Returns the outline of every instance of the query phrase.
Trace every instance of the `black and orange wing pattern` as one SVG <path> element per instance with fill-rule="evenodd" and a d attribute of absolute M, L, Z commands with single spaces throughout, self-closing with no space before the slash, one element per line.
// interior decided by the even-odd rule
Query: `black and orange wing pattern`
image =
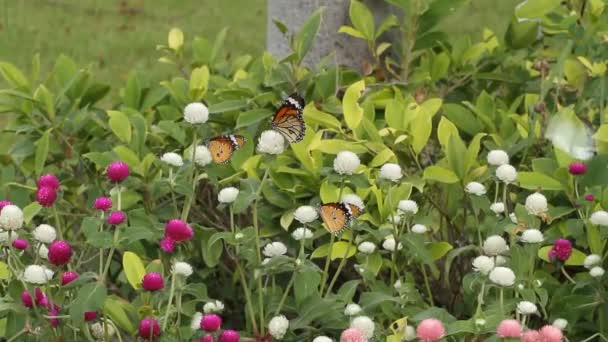
<path fill-rule="evenodd" d="M 304 105 L 304 99 L 296 93 L 294 93 L 285 99 L 279 108 L 276 112 L 272 121 L 272 128 L 282 134 L 289 143 L 296 143 L 302 141 L 305 135 L 306 127 L 302 112 Z"/>
<path fill-rule="evenodd" d="M 208 141 L 206 145 L 210 152 L 213 161 L 217 164 L 223 164 L 229 161 L 235 151 L 242 147 L 246 143 L 246 139 L 240 135 L 223 135 L 212 138 Z"/>
<path fill-rule="evenodd" d="M 333 202 L 331 203 L 322 204 L 319 209 L 320 216 L 322 220 L 325 224 L 326 229 L 331 233 L 335 235 L 339 234 L 347 228 L 353 217 L 350 212 L 350 208 L 344 203 Z"/>

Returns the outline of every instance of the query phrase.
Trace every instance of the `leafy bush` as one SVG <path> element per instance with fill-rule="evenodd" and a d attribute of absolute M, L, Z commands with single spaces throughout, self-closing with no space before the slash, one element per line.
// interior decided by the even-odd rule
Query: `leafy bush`
<path fill-rule="evenodd" d="M 420 340 L 498 340 L 539 329 L 546 341 L 561 340 L 562 331 L 572 342 L 605 337 L 608 324 L 603 264 L 606 256 L 608 132 L 606 117 L 606 37 L 608 18 L 604 0 L 576 1 L 528 0 L 517 7 L 504 40 L 484 29 L 483 40 L 475 43 L 466 37 L 452 42 L 435 27 L 461 1 L 427 0 L 410 1 L 388 0 L 399 12 L 378 22 L 360 1 L 350 3 L 350 25 L 339 30 L 367 43 L 371 57 L 363 61 L 364 73 L 331 64 L 332 57 L 311 68 L 301 64 L 318 30 L 323 10 L 316 11 L 295 34 L 277 21 L 293 52 L 281 61 L 272 55 L 227 57 L 222 51 L 225 30 L 213 42 L 199 37 L 187 41 L 179 28 L 171 31 L 159 62 L 175 65 L 175 78 L 145 85 L 133 72 L 117 98 L 106 99 L 109 88 L 67 57 L 60 57 L 49 74 L 41 77 L 36 56 L 29 75 L 2 61 L 0 72 L 10 87 L 0 90 L 0 109 L 6 117 L 2 140 L 11 143 L 2 165 L 2 196 L 16 205 L 4 203 L 0 216 L 2 239 L 0 330 L 12 340 L 67 339 L 129 340 L 158 338 L 169 341 L 218 336 L 220 341 L 236 341 L 234 328 L 244 340 L 309 341 L 322 334 L 347 341 L 395 341 L 415 339 L 415 326 Z M 282 99 L 295 90 L 305 97 L 306 134 L 301 142 L 289 144 L 276 134 L 263 133 Z M 246 141 L 225 165 L 213 164 L 203 142 L 222 134 L 241 134 Z M 347 229 L 338 235 L 329 234 L 317 217 L 320 204 L 335 203 L 325 221 L 354 218 Z M 388 31 L 399 40 L 386 42 Z"/>

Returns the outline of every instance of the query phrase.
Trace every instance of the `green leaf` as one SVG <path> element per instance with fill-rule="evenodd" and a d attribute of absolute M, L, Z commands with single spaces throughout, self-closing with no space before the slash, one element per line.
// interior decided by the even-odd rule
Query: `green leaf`
<path fill-rule="evenodd" d="M 346 259 L 351 257 L 356 254 L 357 249 L 357 245 L 351 245 L 347 242 L 343 241 L 334 242 L 332 247 L 331 260 L 342 259 L 346 254 Z M 310 258 L 319 258 L 326 257 L 329 252 L 329 244 L 325 244 L 315 249 L 312 254 Z"/>
<path fill-rule="evenodd" d="M 350 26 L 341 26 L 338 32 L 340 33 L 344 33 L 356 38 L 365 39 L 367 38 L 361 33 L 361 32 Z"/>
<path fill-rule="evenodd" d="M 110 317 L 113 322 L 115 322 L 118 327 L 130 333 L 132 333 L 136 330 L 134 325 L 125 311 L 124 307 L 127 302 L 123 300 L 110 296 L 106 298 L 103 307 L 103 312 Z"/>
<path fill-rule="evenodd" d="M 45 132 L 42 136 L 36 143 L 35 166 L 35 171 L 37 175 L 41 174 L 48 156 L 49 148 L 50 134 L 51 128 Z"/>
<path fill-rule="evenodd" d="M 420 153 L 426 144 L 432 132 L 432 119 L 442 105 L 442 99 L 434 98 L 426 101 L 416 109 L 417 114 L 415 118 L 411 121 L 409 130 L 412 136 L 412 146 L 416 154 Z"/>
<path fill-rule="evenodd" d="M 368 165 L 371 168 L 378 167 L 390 161 L 392 161 L 396 160 L 396 156 L 394 152 L 390 149 L 389 148 L 385 148 L 375 156 L 372 160 Z"/>
<path fill-rule="evenodd" d="M 210 73 L 209 69 L 206 65 L 201 67 L 194 69 L 191 74 L 189 84 L 189 90 L 190 100 L 195 102 L 201 100 L 207 91 L 210 77 Z"/>
<path fill-rule="evenodd" d="M 110 118 L 109 121 L 109 125 L 114 134 L 123 142 L 130 143 L 132 134 L 130 122 L 127 116 L 123 113 L 119 111 L 110 110 L 106 112 Z"/>
<path fill-rule="evenodd" d="M 318 272 L 311 268 L 307 268 L 295 274 L 294 293 L 296 305 L 300 305 L 307 298 L 311 296 L 318 296 L 318 288 L 321 280 L 321 276 Z"/>
<path fill-rule="evenodd" d="M 251 109 L 253 110 L 246 111 L 238 115 L 236 126 L 235 129 L 246 127 L 250 126 L 259 122 L 265 119 L 272 117 L 273 113 L 267 109 Z"/>
<path fill-rule="evenodd" d="M 435 165 L 427 167 L 424 171 L 423 178 L 426 180 L 430 180 L 450 184 L 458 182 L 459 180 L 458 176 L 452 171 L 448 169 L 438 166 Z"/>
<path fill-rule="evenodd" d="M 136 153 L 127 147 L 122 145 L 118 145 L 120 146 L 116 146 L 113 150 L 116 155 L 130 167 L 137 171 L 140 163 L 140 161 Z"/>
<path fill-rule="evenodd" d="M 338 154 L 339 152 L 347 150 L 352 152 L 358 154 L 364 153 L 368 151 L 366 147 L 363 144 L 339 139 L 321 139 L 319 140 L 314 140 L 309 144 L 308 149 L 311 151 L 317 150 L 329 154 Z"/>
<path fill-rule="evenodd" d="M 537 172 L 518 172 L 518 179 L 520 187 L 527 189 L 534 190 L 540 188 L 544 190 L 563 190 L 563 185 L 557 180 L 551 177 L 541 173 Z"/>
<path fill-rule="evenodd" d="M 12 64 L 7 62 L 0 62 L 0 73 L 4 78 L 7 82 L 9 84 L 13 87 L 18 88 L 29 88 L 29 83 L 27 79 L 23 73 L 16 67 Z"/>
<path fill-rule="evenodd" d="M 297 53 L 299 61 L 302 61 L 305 56 L 308 52 L 313 42 L 315 37 L 318 33 L 321 21 L 321 14 L 325 7 L 321 7 L 315 11 L 304 23 L 296 36 L 295 41 L 296 46 L 295 51 Z"/>
<path fill-rule="evenodd" d="M 434 261 L 441 259 L 444 256 L 451 250 L 453 249 L 453 246 L 447 242 L 443 241 L 439 241 L 441 242 L 432 242 L 427 245 L 427 246 L 432 257 Z"/>
<path fill-rule="evenodd" d="M 34 94 L 34 98 L 38 101 L 43 104 L 49 118 L 52 120 L 56 117 L 55 105 L 55 101 L 52 93 L 42 84 L 36 89 Z"/>
<path fill-rule="evenodd" d="M 584 259 L 586 258 L 586 254 L 575 248 L 573 248 L 572 253 L 569 258 L 565 261 L 565 265 L 572 266 L 580 266 L 584 265 Z M 548 252 L 551 250 L 552 246 L 544 246 L 538 250 L 538 257 L 543 260 L 550 263 L 551 262 L 548 257 Z"/>
<path fill-rule="evenodd" d="M 24 220 L 25 224 L 29 224 L 33 218 L 35 216 L 39 213 L 42 208 L 42 206 L 37 202 L 32 202 L 29 204 L 24 208 L 23 207 Z"/>
<path fill-rule="evenodd" d="M 178 50 L 183 46 L 184 40 L 184 36 L 182 31 L 178 28 L 172 28 L 169 33 L 168 38 L 168 46 L 172 49 L 177 51 Z"/>
<path fill-rule="evenodd" d="M 321 184 L 319 192 L 320 198 L 322 202 L 322 203 L 326 203 L 335 202 L 339 200 L 339 189 L 336 185 L 332 183 L 327 179 L 325 179 Z"/>
<path fill-rule="evenodd" d="M 146 272 L 143 263 L 137 254 L 128 251 L 123 254 L 122 264 L 123 262 L 123 269 L 127 280 L 134 289 L 138 289 L 141 288 L 141 282 Z"/>
<path fill-rule="evenodd" d="M 72 301 L 69 312 L 72 320 L 77 324 L 84 322 L 84 312 L 89 311 L 95 311 L 101 309 L 107 296 L 107 291 L 105 286 L 102 283 L 95 282 L 89 283 L 83 286 L 79 290 L 75 300 Z"/>
<path fill-rule="evenodd" d="M 247 101 L 243 100 L 228 100 L 219 103 L 213 104 L 209 106 L 209 112 L 212 114 L 216 114 L 243 109 L 243 108 L 247 107 Z"/>
<path fill-rule="evenodd" d="M 0 262 L 0 279 L 7 279 L 10 277 L 10 273 L 11 274 L 7 264 L 3 262 Z"/>
<path fill-rule="evenodd" d="M 345 121 L 349 128 L 356 129 L 359 125 L 363 117 L 363 109 L 359 106 L 358 101 L 360 97 L 362 92 L 365 88 L 365 80 L 361 80 L 350 85 L 347 89 L 344 95 L 342 106 Z"/>
<path fill-rule="evenodd" d="M 515 14 L 520 21 L 525 21 L 525 19 L 531 19 L 540 18 L 554 9 L 560 5 L 561 0 L 525 0 L 516 7 Z"/>
<path fill-rule="evenodd" d="M 375 32 L 375 37 L 376 39 L 380 37 L 381 35 L 392 27 L 398 26 L 399 22 L 396 16 L 392 14 L 385 18 L 379 26 L 376 33 Z M 387 43 L 382 43 L 385 44 Z"/>
<path fill-rule="evenodd" d="M 139 109 L 141 100 L 141 93 L 142 91 L 140 82 L 136 71 L 132 71 L 129 76 L 126 86 L 124 90 L 123 95 L 124 104 L 129 107 L 135 109 Z"/>
<path fill-rule="evenodd" d="M 349 13 L 350 18 L 353 25 L 367 40 L 372 41 L 375 39 L 375 27 L 374 18 L 370 10 L 361 2 L 357 0 L 351 0 L 350 6 Z"/>
<path fill-rule="evenodd" d="M 303 112 L 303 116 L 306 122 L 311 125 L 315 124 L 340 131 L 341 129 L 341 123 L 337 118 L 332 115 L 318 110 L 313 104 L 309 104 L 304 108 Z"/>

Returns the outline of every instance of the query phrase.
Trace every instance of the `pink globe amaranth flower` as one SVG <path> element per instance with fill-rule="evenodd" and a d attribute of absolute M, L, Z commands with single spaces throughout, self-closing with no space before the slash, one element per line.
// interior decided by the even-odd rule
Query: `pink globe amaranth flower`
<path fill-rule="evenodd" d="M 37 187 L 39 188 L 48 187 L 54 190 L 58 190 L 60 187 L 60 183 L 58 179 L 55 175 L 51 174 L 47 174 L 39 177 L 37 181 Z"/>
<path fill-rule="evenodd" d="M 215 314 L 208 314 L 203 316 L 200 322 L 200 328 L 206 331 L 213 332 L 219 330 L 221 326 L 222 322 L 222 320 L 220 316 Z"/>
<path fill-rule="evenodd" d="M 445 335 L 446 331 L 441 321 L 433 318 L 429 318 L 422 321 L 418 326 L 416 330 L 416 334 L 419 339 L 424 342 L 431 342 L 436 341 L 440 339 Z"/>
<path fill-rule="evenodd" d="M 102 196 L 95 199 L 93 207 L 96 209 L 104 211 L 110 210 L 112 206 L 112 202 L 111 198 Z"/>
<path fill-rule="evenodd" d="M 586 194 L 584 197 L 584 198 L 586 201 L 590 201 L 591 202 L 595 200 L 595 198 L 593 194 Z"/>
<path fill-rule="evenodd" d="M 118 225 L 122 223 L 126 220 L 127 217 L 125 213 L 121 211 L 114 211 L 109 214 L 107 221 L 110 225 Z"/>
<path fill-rule="evenodd" d="M 497 333 L 498 337 L 503 338 L 519 338 L 522 333 L 522 329 L 520 324 L 517 320 L 511 319 L 505 319 L 499 323 L 497 329 Z"/>
<path fill-rule="evenodd" d="M 163 251 L 167 253 L 171 253 L 174 251 L 175 245 L 175 241 L 172 239 L 168 237 L 164 237 L 159 243 L 160 246 Z"/>
<path fill-rule="evenodd" d="M 561 239 L 556 240 L 552 248 L 549 250 L 548 255 L 549 260 L 553 261 L 556 259 L 560 261 L 565 261 L 569 258 L 572 253 L 572 244 L 568 239 Z"/>
<path fill-rule="evenodd" d="M 224 330 L 221 334 L 219 338 L 219 342 L 239 342 L 240 336 L 240 335 L 237 331 L 228 329 L 229 330 Z"/>
<path fill-rule="evenodd" d="M 57 327 L 60 323 L 60 319 L 58 318 L 54 318 L 57 316 L 59 316 L 59 310 L 58 308 L 54 308 L 48 311 L 48 316 L 54 317 L 52 318 L 49 319 L 50 323 L 53 328 Z"/>
<path fill-rule="evenodd" d="M 116 183 L 121 182 L 129 176 L 130 172 L 129 168 L 127 164 L 121 161 L 116 161 L 118 162 L 113 162 L 109 164 L 106 171 L 107 177 L 110 181 Z"/>
<path fill-rule="evenodd" d="M 27 290 L 24 290 L 21 295 L 21 300 L 24 306 L 28 308 L 32 308 L 33 306 L 33 299 L 30 294 Z"/>
<path fill-rule="evenodd" d="M 155 338 L 160 336 L 161 332 L 159 324 L 157 320 L 151 317 L 146 317 L 140 321 L 139 328 L 139 336 L 146 340 L 151 340 Z"/>
<path fill-rule="evenodd" d="M 48 248 L 48 261 L 57 266 L 63 265 L 68 263 L 73 253 L 72 249 L 68 242 L 61 240 L 57 240 L 50 244 Z"/>
<path fill-rule="evenodd" d="M 63 273 L 62 274 L 60 282 L 61 286 L 66 285 L 70 283 L 78 278 L 78 274 L 75 272 L 68 271 Z"/>
<path fill-rule="evenodd" d="M 49 207 L 53 205 L 57 198 L 57 193 L 55 189 L 48 187 L 42 187 L 37 190 L 36 195 L 36 200 L 41 206 L 45 207 Z"/>
<path fill-rule="evenodd" d="M 145 290 L 150 291 L 156 291 L 164 288 L 164 281 L 162 275 L 156 272 L 150 272 L 145 274 L 142 280 L 142 286 Z"/>
<path fill-rule="evenodd" d="M 26 249 L 27 248 L 29 244 L 27 240 L 23 239 L 17 239 L 13 241 L 12 246 L 17 249 L 22 250 Z"/>
<path fill-rule="evenodd" d="M 167 222 L 165 226 L 165 236 L 168 237 L 177 242 L 179 242 L 191 239 L 193 236 L 193 231 L 191 227 L 183 221 L 178 219 L 172 219 Z"/>
<path fill-rule="evenodd" d="M 354 328 L 350 328 L 343 331 L 340 338 L 340 342 L 366 342 L 366 339 L 364 334 L 361 330 Z"/>
<path fill-rule="evenodd" d="M 84 312 L 84 317 L 85 321 L 91 321 L 96 319 L 98 314 L 97 313 L 96 311 L 86 311 L 88 312 Z"/>
<path fill-rule="evenodd" d="M 10 201 L 6 200 L 0 200 L 0 213 L 1 211 L 5 206 L 13 204 Z"/>
<path fill-rule="evenodd" d="M 570 174 L 575 175 L 582 175 L 586 173 L 587 169 L 586 165 L 584 163 L 580 162 L 572 162 L 569 166 L 568 170 Z"/>
<path fill-rule="evenodd" d="M 49 303 L 50 304 L 46 295 L 38 288 L 36 288 L 35 291 L 35 297 L 36 305 L 39 306 L 45 307 L 49 307 Z"/>
<path fill-rule="evenodd" d="M 541 336 L 539 332 L 535 330 L 528 330 L 521 335 L 521 341 L 524 342 L 541 342 Z"/>
<path fill-rule="evenodd" d="M 542 342 L 562 342 L 564 337 L 562 331 L 558 328 L 551 325 L 544 325 L 546 326 L 542 327 L 539 331 L 541 339 Z"/>

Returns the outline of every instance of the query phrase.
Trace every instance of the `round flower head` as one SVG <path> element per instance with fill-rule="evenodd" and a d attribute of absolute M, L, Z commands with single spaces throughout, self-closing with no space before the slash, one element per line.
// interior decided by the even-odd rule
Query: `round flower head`
<path fill-rule="evenodd" d="M 179 167 L 183 166 L 183 161 L 182 157 L 178 154 L 173 152 L 169 152 L 163 154 L 160 159 L 163 162 L 169 165 L 170 166 Z"/>
<path fill-rule="evenodd" d="M 224 309 L 224 303 L 218 300 L 214 300 L 209 302 L 208 302 L 203 306 L 203 310 L 205 314 L 212 313 L 219 313 L 223 311 Z"/>
<path fill-rule="evenodd" d="M 17 239 L 12 242 L 12 246 L 17 249 L 22 250 L 26 249 L 27 248 L 29 244 L 27 240 L 23 239 Z"/>
<path fill-rule="evenodd" d="M 109 214 L 109 215 L 107 219 L 108 224 L 113 225 L 119 225 L 123 223 L 126 219 L 127 217 L 125 213 L 121 211 L 114 211 Z"/>
<path fill-rule="evenodd" d="M 298 241 L 302 240 L 311 239 L 314 235 L 312 231 L 311 230 L 304 227 L 300 227 L 300 228 L 295 229 L 291 235 L 294 240 Z"/>
<path fill-rule="evenodd" d="M 314 342 L 332 342 L 334 341 L 330 338 L 326 336 L 317 336 L 311 341 Z"/>
<path fill-rule="evenodd" d="M 286 254 L 287 250 L 286 246 L 281 242 L 271 242 L 266 245 L 263 250 L 263 254 L 268 257 L 271 258 L 275 256 L 278 256 Z"/>
<path fill-rule="evenodd" d="M 62 240 L 58 240 L 50 244 L 48 248 L 48 261 L 57 266 L 67 264 L 70 260 L 73 253 L 72 249 L 68 242 Z"/>
<path fill-rule="evenodd" d="M 496 170 L 496 177 L 500 180 L 505 183 L 513 183 L 517 178 L 517 173 L 516 169 L 512 166 L 508 164 L 506 164 L 499 166 Z"/>
<path fill-rule="evenodd" d="M 489 257 L 483 255 L 475 258 L 472 263 L 474 271 L 481 273 L 484 275 L 488 275 L 493 269 L 495 265 L 493 259 Z"/>
<path fill-rule="evenodd" d="M 548 255 L 549 260 L 555 261 L 553 260 L 565 261 L 569 258 L 572 253 L 572 244 L 569 240 L 565 239 L 559 239 L 555 241 L 555 242 L 552 248 L 549 250 Z"/>
<path fill-rule="evenodd" d="M 527 229 L 522 233 L 521 237 L 521 241 L 525 243 L 539 243 L 543 241 L 544 237 L 541 231 L 537 229 L 533 229 L 531 228 L 532 229 Z"/>
<path fill-rule="evenodd" d="M 569 166 L 568 170 L 570 174 L 575 175 L 582 175 L 586 173 L 587 169 L 586 165 L 584 163 L 580 162 L 572 162 Z"/>
<path fill-rule="evenodd" d="M 52 318 L 49 318 L 50 325 L 54 328 L 58 326 L 60 323 L 60 319 L 56 317 L 59 316 L 59 310 L 56 308 L 52 308 L 54 309 L 49 310 L 47 314 L 47 315 L 51 317 Z"/>
<path fill-rule="evenodd" d="M 544 214 L 548 211 L 548 205 L 546 197 L 540 193 L 537 192 L 530 195 L 526 198 L 525 205 L 526 209 L 530 215 L 542 216 Z"/>
<path fill-rule="evenodd" d="M 592 268 L 592 267 L 601 263 L 601 258 L 599 255 L 595 254 L 591 254 L 584 258 L 584 267 L 588 269 Z"/>
<path fill-rule="evenodd" d="M 375 328 L 375 324 L 369 317 L 365 316 L 357 316 L 351 321 L 350 328 L 354 328 L 359 330 L 363 332 L 366 339 L 370 339 L 373 337 Z"/>
<path fill-rule="evenodd" d="M 529 301 L 520 301 L 517 305 L 517 311 L 521 314 L 526 315 L 530 315 L 535 313 L 538 311 L 537 306 L 533 303 Z"/>
<path fill-rule="evenodd" d="M 185 262 L 175 262 L 172 268 L 172 272 L 173 274 L 185 277 L 189 277 L 193 273 L 193 269 L 191 265 L 189 263 Z"/>
<path fill-rule="evenodd" d="M 109 164 L 106 170 L 106 174 L 108 179 L 112 182 L 117 183 L 121 182 L 129 176 L 130 172 L 129 168 L 127 164 L 121 161 L 116 161 L 118 162 L 113 162 Z"/>
<path fill-rule="evenodd" d="M 519 338 L 522 333 L 522 329 L 520 324 L 517 320 L 509 319 L 505 319 L 499 323 L 497 329 L 497 333 L 498 337 L 503 338 Z"/>
<path fill-rule="evenodd" d="M 222 321 L 221 317 L 215 314 L 207 314 L 202 317 L 200 325 L 201 329 L 210 332 L 216 331 L 220 329 L 222 322 Z"/>
<path fill-rule="evenodd" d="M 287 331 L 289 324 L 289 320 L 283 315 L 273 317 L 268 324 L 268 330 L 271 335 L 276 339 L 282 339 Z"/>
<path fill-rule="evenodd" d="M 1 212 L 3 208 L 7 206 L 13 204 L 10 201 L 6 200 L 0 200 L 0 212 Z"/>
<path fill-rule="evenodd" d="M 502 266 L 506 264 L 507 263 L 507 259 L 504 257 L 500 255 L 496 256 L 494 261 L 496 266 Z"/>
<path fill-rule="evenodd" d="M 501 214 L 505 211 L 505 207 L 504 203 L 500 202 L 496 202 L 490 205 L 490 210 L 494 212 L 497 215 Z"/>
<path fill-rule="evenodd" d="M 401 221 L 401 215 L 391 215 L 393 216 L 389 216 L 388 221 L 392 224 L 399 225 Z"/>
<path fill-rule="evenodd" d="M 318 217 L 318 213 L 317 209 L 311 206 L 305 205 L 306 206 L 301 206 L 296 209 L 294 213 L 294 218 L 301 223 L 305 224 L 308 223 L 315 221 Z"/>
<path fill-rule="evenodd" d="M 367 338 L 366 340 L 364 333 L 360 330 L 355 328 L 350 328 L 343 331 L 340 338 L 340 342 L 367 342 Z"/>
<path fill-rule="evenodd" d="M 175 247 L 175 241 L 169 237 L 166 237 L 159 241 L 160 248 L 167 253 L 171 253 L 174 251 Z"/>
<path fill-rule="evenodd" d="M 344 314 L 347 316 L 353 316 L 357 315 L 362 311 L 361 307 L 357 304 L 352 303 L 347 305 L 344 311 Z"/>
<path fill-rule="evenodd" d="M 478 182 L 469 182 L 465 187 L 465 192 L 475 195 L 480 196 L 486 194 L 486 189 L 484 185 Z"/>
<path fill-rule="evenodd" d="M 400 290 L 402 288 L 402 284 L 401 280 L 397 280 L 393 285 L 393 286 L 396 290 Z"/>
<path fill-rule="evenodd" d="M 360 165 L 360 160 L 358 156 L 354 153 L 350 151 L 340 151 L 336 156 L 334 160 L 333 165 L 334 171 L 341 175 L 351 175 L 357 170 Z"/>
<path fill-rule="evenodd" d="M 420 341 L 425 342 L 431 342 L 439 340 L 445 336 L 446 331 L 441 321 L 433 318 L 429 318 L 422 321 L 418 326 L 416 330 L 416 334 Z"/>
<path fill-rule="evenodd" d="M 586 201 L 592 202 L 596 199 L 595 198 L 593 194 L 587 194 L 583 196 Z"/>
<path fill-rule="evenodd" d="M 403 176 L 401 167 L 397 164 L 393 163 L 386 163 L 381 167 L 380 172 L 380 178 L 395 182 L 399 181 L 402 177 Z"/>
<path fill-rule="evenodd" d="M 417 213 L 419 208 L 416 202 L 412 200 L 400 200 L 398 204 L 398 210 L 406 214 L 415 214 Z"/>
<path fill-rule="evenodd" d="M 606 226 L 608 226 L 608 212 L 601 210 L 592 213 L 590 217 L 590 222 L 595 225 Z"/>
<path fill-rule="evenodd" d="M 265 130 L 258 139 L 257 152 L 264 153 L 276 155 L 280 154 L 284 151 L 285 147 L 285 140 L 281 134 L 273 130 Z"/>
<path fill-rule="evenodd" d="M 494 268 L 489 274 L 489 279 L 494 283 L 501 286 L 512 286 L 515 282 L 515 277 L 516 279 L 514 272 L 509 268 L 500 266 Z"/>
<path fill-rule="evenodd" d="M 88 311 L 83 313 L 85 314 L 84 315 L 85 321 L 92 321 L 96 319 L 98 315 L 96 311 Z"/>
<path fill-rule="evenodd" d="M 106 324 L 99 322 L 95 322 L 97 323 L 92 324 L 90 328 L 92 336 L 97 340 L 99 341 L 103 341 L 105 340 L 106 332 L 107 330 L 108 337 L 111 338 L 115 334 L 115 330 L 113 326 L 109 324 L 105 325 Z"/>
<path fill-rule="evenodd" d="M 514 214 L 513 212 L 509 214 L 509 218 L 513 224 L 518 224 L 518 220 L 515 214 L 515 212 Z"/>
<path fill-rule="evenodd" d="M 555 321 L 551 324 L 555 327 L 561 330 L 565 330 L 568 324 L 568 320 L 562 318 L 558 318 L 554 320 Z"/>
<path fill-rule="evenodd" d="M 499 166 L 510 163 L 509 162 L 509 157 L 507 153 L 505 151 L 501 150 L 493 150 L 488 153 L 487 158 L 488 164 L 492 165 L 493 166 Z"/>
<path fill-rule="evenodd" d="M 367 254 L 370 254 L 374 252 L 376 248 L 376 245 L 373 243 L 368 241 L 364 241 L 359 244 L 358 247 L 359 252 Z"/>
<path fill-rule="evenodd" d="M 184 110 L 184 120 L 191 124 L 199 124 L 207 122 L 209 115 L 209 111 L 207 107 L 202 103 L 198 102 L 194 102 L 187 105 Z"/>
<path fill-rule="evenodd" d="M 57 234 L 55 228 L 49 225 L 45 224 L 41 224 L 34 229 L 33 233 L 34 239 L 35 239 L 40 242 L 48 244 L 52 242 L 56 239 Z"/>
<path fill-rule="evenodd" d="M 53 275 L 52 271 L 47 272 L 47 270 L 45 267 L 38 265 L 30 265 L 25 268 L 23 275 L 23 281 L 33 284 L 45 284 L 51 279 Z"/>
<path fill-rule="evenodd" d="M 195 312 L 192 318 L 190 325 L 190 327 L 192 331 L 196 331 L 200 329 L 201 322 L 203 315 L 203 314 L 199 312 Z"/>
<path fill-rule="evenodd" d="M 539 332 L 535 330 L 530 330 L 523 332 L 521 335 L 521 341 L 524 342 L 537 342 L 541 341 L 541 336 Z"/>
<path fill-rule="evenodd" d="M 393 236 L 392 235 L 388 235 L 383 242 L 382 247 L 386 250 L 390 251 L 394 251 L 395 249 L 396 246 L 398 250 L 401 250 L 403 247 L 402 243 L 400 241 L 397 246 L 396 243 L 396 242 Z"/>
<path fill-rule="evenodd" d="M 48 259 L 49 249 L 43 244 L 39 244 L 37 247 L 37 252 L 40 257 L 44 259 Z"/>
<path fill-rule="evenodd" d="M 358 195 L 354 194 L 343 194 L 341 200 L 342 203 L 351 204 L 357 206 L 360 210 L 364 210 L 365 206 L 362 200 Z"/>
<path fill-rule="evenodd" d="M 412 341 L 416 339 L 417 337 L 416 330 L 413 326 L 409 325 L 407 325 L 404 329 L 404 333 L 403 340 L 408 341 Z"/>
<path fill-rule="evenodd" d="M 24 223 L 24 218 L 23 213 L 21 209 L 15 205 L 7 205 L 1 210 L 0 215 L 0 227 L 4 230 L 17 230 L 21 229 Z"/>
<path fill-rule="evenodd" d="M 21 300 L 23 305 L 28 308 L 32 308 L 33 306 L 33 299 L 30 294 L 27 290 L 24 290 L 21 295 Z"/>
<path fill-rule="evenodd" d="M 420 234 L 425 234 L 428 230 L 428 228 L 424 225 L 420 224 L 416 224 L 412 226 L 411 230 L 413 233 Z"/>
<path fill-rule="evenodd" d="M 78 273 L 69 271 L 67 272 L 62 273 L 60 283 L 62 286 L 66 285 L 70 283 L 78 278 Z"/>
<path fill-rule="evenodd" d="M 95 199 L 93 207 L 96 209 L 103 211 L 106 211 L 112 208 L 112 201 L 110 197 L 103 197 L 103 196 Z"/>
<path fill-rule="evenodd" d="M 509 250 L 509 248 L 505 240 L 501 236 L 497 235 L 494 235 L 487 237 L 483 244 L 483 249 L 485 254 L 493 256 L 503 254 Z"/>
<path fill-rule="evenodd" d="M 161 332 L 159 324 L 157 320 L 151 317 L 146 317 L 140 321 L 139 326 L 139 336 L 145 340 L 151 340 L 156 338 L 160 336 Z"/>
<path fill-rule="evenodd" d="M 222 189 L 221 189 L 219 193 L 218 194 L 218 201 L 221 203 L 231 203 L 235 201 L 239 193 L 238 189 L 234 187 L 227 187 Z"/>
<path fill-rule="evenodd" d="M 37 306 L 46 307 L 51 307 L 47 297 L 39 288 L 36 288 L 35 291 L 35 301 Z"/>
<path fill-rule="evenodd" d="M 211 153 L 210 152 L 206 146 L 202 145 L 198 145 L 195 150 L 194 155 L 194 160 L 196 164 L 202 167 L 203 167 L 211 163 L 212 159 Z"/>
<path fill-rule="evenodd" d="M 48 207 L 52 206 L 57 198 L 57 191 L 49 187 L 43 187 L 38 189 L 36 193 L 36 200 L 40 205 L 44 207 Z"/>
<path fill-rule="evenodd" d="M 219 342 L 239 342 L 240 336 L 238 332 L 237 331 L 228 329 L 229 330 L 225 330 L 220 334 L 219 338 Z"/>
<path fill-rule="evenodd" d="M 51 174 L 47 174 L 39 177 L 37 181 L 37 187 L 40 188 L 44 187 L 48 187 L 54 190 L 58 190 L 60 187 L 60 183 L 58 179 L 55 175 Z"/>
<path fill-rule="evenodd" d="M 605 271 L 602 267 L 598 266 L 595 266 L 591 268 L 589 272 L 590 276 L 594 278 L 600 278 L 604 275 Z"/>
<path fill-rule="evenodd" d="M 563 340 L 563 335 L 562 331 L 558 328 L 550 325 L 544 325 L 539 331 L 539 332 L 541 336 L 541 341 L 546 342 L 562 342 Z"/>
<path fill-rule="evenodd" d="M 148 291 L 156 291 L 160 290 L 164 288 L 164 281 L 162 275 L 156 272 L 149 272 L 144 275 L 144 276 L 142 280 L 142 288 Z"/>
<path fill-rule="evenodd" d="M 183 221 L 178 219 L 171 219 L 166 223 L 165 228 L 165 236 L 168 237 L 176 242 L 180 242 L 188 240 L 192 238 L 194 234 L 192 228 Z"/>

